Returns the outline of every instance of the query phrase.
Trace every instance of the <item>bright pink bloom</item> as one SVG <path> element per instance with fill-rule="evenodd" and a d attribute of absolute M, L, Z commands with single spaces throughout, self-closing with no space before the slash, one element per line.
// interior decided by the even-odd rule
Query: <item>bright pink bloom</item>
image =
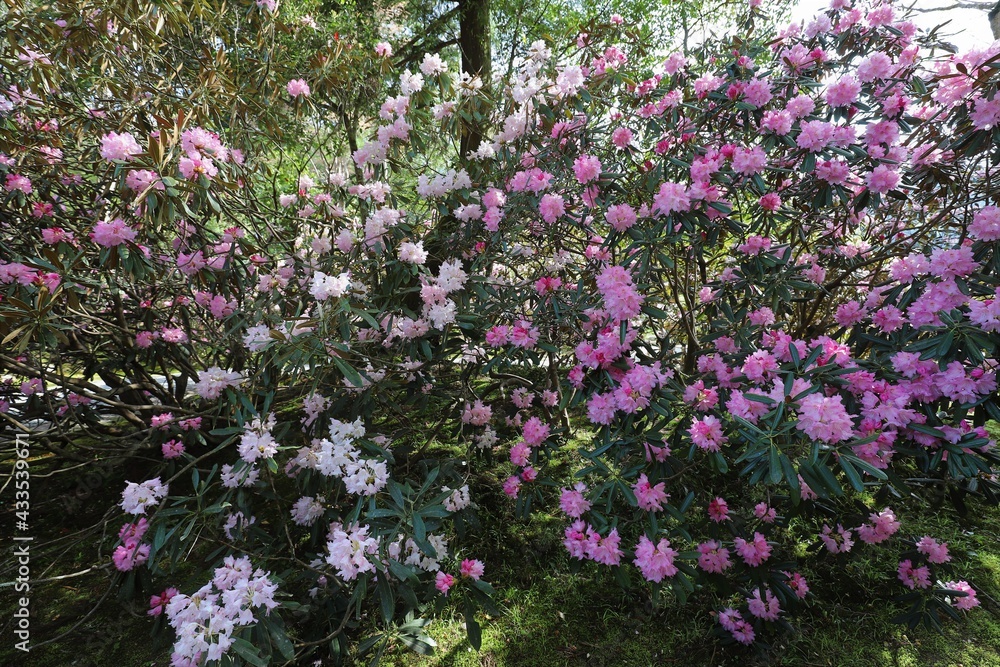
<path fill-rule="evenodd" d="M 840 396 L 827 397 L 818 392 L 807 396 L 800 401 L 798 429 L 803 431 L 811 438 L 829 443 L 834 443 L 849 439 L 853 436 L 853 425 L 851 417 L 844 407 Z"/>
<path fill-rule="evenodd" d="M 99 245 L 106 247 L 113 247 L 126 242 L 131 242 L 135 240 L 137 232 L 121 219 L 117 218 L 110 222 L 100 222 L 96 224 L 90 236 L 91 240 Z"/>
<path fill-rule="evenodd" d="M 728 505 L 727 502 L 721 497 L 716 497 L 709 502 L 708 511 L 710 519 L 718 524 L 729 519 Z"/>
<path fill-rule="evenodd" d="M 866 178 L 866 182 L 870 190 L 877 193 L 883 194 L 896 188 L 901 180 L 898 172 L 885 165 L 878 165 Z"/>
<path fill-rule="evenodd" d="M 768 621 L 777 621 L 781 611 L 779 602 L 769 589 L 764 589 L 764 596 L 762 600 L 761 595 L 761 588 L 756 588 L 747 600 L 750 613 L 756 617 Z"/>
<path fill-rule="evenodd" d="M 727 437 L 723 434 L 721 423 L 718 418 L 708 415 L 700 419 L 695 419 L 688 431 L 694 444 L 705 451 L 716 452 L 720 451 L 721 446 L 728 441 Z"/>
<path fill-rule="evenodd" d="M 180 441 L 175 439 L 162 443 L 162 454 L 165 459 L 171 459 L 178 458 L 185 450 L 184 444 Z"/>
<path fill-rule="evenodd" d="M 709 541 L 698 545 L 697 550 L 699 554 L 698 566 L 703 570 L 710 573 L 721 573 L 731 566 L 728 549 L 722 547 L 720 542 L 715 541 Z"/>
<path fill-rule="evenodd" d="M 480 560 L 464 559 L 461 564 L 460 571 L 462 576 L 476 580 L 480 579 L 484 572 L 484 565 Z"/>
<path fill-rule="evenodd" d="M 903 584 L 912 590 L 916 588 L 927 588 L 931 586 L 929 568 L 922 566 L 914 568 L 912 562 L 908 559 L 900 562 L 898 568 L 898 577 Z"/>
<path fill-rule="evenodd" d="M 980 605 L 976 595 L 976 591 L 965 581 L 957 581 L 945 582 L 942 586 L 946 589 L 967 594 L 964 596 L 955 596 L 951 598 L 951 604 L 958 609 L 967 611 Z"/>
<path fill-rule="evenodd" d="M 110 161 L 118 160 L 121 161 L 130 161 L 134 159 L 134 156 L 139 154 L 143 151 L 131 133 L 119 133 L 112 132 L 102 137 L 100 153 L 103 158 Z"/>
<path fill-rule="evenodd" d="M 539 447 L 549 435 L 550 431 L 550 426 L 544 423 L 537 417 L 531 417 L 523 426 L 522 436 L 526 444 L 532 447 Z"/>
<path fill-rule="evenodd" d="M 170 600 L 180 592 L 175 588 L 171 587 L 166 589 L 158 595 L 151 596 L 149 603 L 150 608 L 147 612 L 147 615 L 154 616 L 158 616 L 162 614 Z"/>
<path fill-rule="evenodd" d="M 771 554 L 771 547 L 767 542 L 765 537 L 758 532 L 755 532 L 751 541 L 747 541 L 740 537 L 734 538 L 734 546 L 736 550 L 747 564 L 755 567 L 759 565 L 769 558 Z"/>
<path fill-rule="evenodd" d="M 634 288 L 631 276 L 624 266 L 612 265 L 605 268 L 597 278 L 596 282 L 599 291 L 605 302 L 605 309 L 612 318 L 619 321 L 631 319 L 639 314 L 643 300 L 643 298 Z"/>
<path fill-rule="evenodd" d="M 435 578 L 435 588 L 444 595 L 447 596 L 450 589 L 455 583 L 455 577 L 442 571 L 438 571 Z"/>
<path fill-rule="evenodd" d="M 627 204 L 617 204 L 609 207 L 606 214 L 606 219 L 609 225 L 617 231 L 621 232 L 633 226 L 637 220 L 637 216 L 635 210 Z"/>
<path fill-rule="evenodd" d="M 293 79 L 288 82 L 286 86 L 286 90 L 291 97 L 308 97 L 310 94 L 310 88 L 307 82 L 303 79 Z"/>
<path fill-rule="evenodd" d="M 636 548 L 634 563 L 640 570 L 646 580 L 658 583 L 665 578 L 673 577 L 679 570 L 674 564 L 674 559 L 679 553 L 670 547 L 670 542 L 665 538 L 661 539 L 655 546 L 645 535 L 642 535 Z"/>
<path fill-rule="evenodd" d="M 602 167 L 600 160 L 597 157 L 588 155 L 581 155 L 574 160 L 573 168 L 577 181 L 581 184 L 586 184 L 597 179 L 600 175 Z"/>
<path fill-rule="evenodd" d="M 637 501 L 639 507 L 644 510 L 654 512 L 662 510 L 664 504 L 670 496 L 665 491 L 665 482 L 659 482 L 654 486 L 648 479 L 645 473 L 641 474 L 633 488 Z"/>
<path fill-rule="evenodd" d="M 891 509 L 887 508 L 878 513 L 872 513 L 869 517 L 871 524 L 863 524 L 857 529 L 860 539 L 868 544 L 877 544 L 886 541 L 899 530 L 900 525 Z"/>
<path fill-rule="evenodd" d="M 950 561 L 951 558 L 948 552 L 947 543 L 940 543 L 935 539 L 929 536 L 923 536 L 917 543 L 917 548 L 918 552 L 925 555 L 929 563 L 940 564 Z"/>
<path fill-rule="evenodd" d="M 546 223 L 551 224 L 555 223 L 565 212 L 565 204 L 563 199 L 560 195 L 554 194 L 546 194 L 542 196 L 539 205 L 539 211 L 542 218 Z"/>

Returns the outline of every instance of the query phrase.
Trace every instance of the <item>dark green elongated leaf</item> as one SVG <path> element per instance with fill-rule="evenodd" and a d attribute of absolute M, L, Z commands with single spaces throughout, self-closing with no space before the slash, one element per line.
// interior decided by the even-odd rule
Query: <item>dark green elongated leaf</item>
<path fill-rule="evenodd" d="M 249 642 L 241 638 L 235 638 L 231 647 L 239 656 L 255 667 L 268 667 L 269 661 L 268 659 L 260 655 L 259 650 Z"/>
<path fill-rule="evenodd" d="M 843 494 L 843 489 L 827 465 L 821 461 L 815 467 L 817 477 L 832 495 L 838 496 Z"/>
<path fill-rule="evenodd" d="M 388 580 L 384 577 L 380 577 L 377 585 L 380 601 L 380 607 L 383 619 L 388 623 L 392 620 L 395 605 L 395 601 Z"/>
<path fill-rule="evenodd" d="M 783 474 L 782 468 L 780 463 L 779 450 L 775 445 L 771 445 L 769 455 L 770 481 L 774 484 L 780 484 L 782 480 Z"/>
<path fill-rule="evenodd" d="M 419 635 L 409 634 L 403 634 L 399 635 L 399 639 L 409 648 L 419 654 L 427 656 L 433 655 L 436 642 L 429 636 L 421 632 Z"/>
<path fill-rule="evenodd" d="M 845 457 L 840 457 L 839 463 L 852 487 L 857 491 L 863 492 L 864 488 L 864 485 L 860 475 L 851 462 Z"/>
<path fill-rule="evenodd" d="M 293 659 L 295 653 L 294 646 L 287 636 L 283 629 L 274 625 L 269 625 L 268 630 L 274 644 L 283 657 L 287 660 Z"/>
<path fill-rule="evenodd" d="M 363 655 L 370 651 L 379 641 L 383 639 L 384 634 L 377 634 L 362 641 L 357 649 L 358 655 Z"/>
<path fill-rule="evenodd" d="M 850 454 L 841 454 L 842 461 L 843 459 L 849 460 L 854 466 L 862 469 L 863 471 L 879 480 L 884 481 L 888 479 L 886 473 L 864 460 Z"/>
<path fill-rule="evenodd" d="M 473 603 L 467 599 L 464 605 L 464 614 L 467 636 L 472 647 L 477 651 L 481 650 L 482 640 L 482 630 L 480 624 L 476 621 L 475 616 L 476 609 Z"/>
<path fill-rule="evenodd" d="M 333 356 L 332 359 L 337 367 L 343 374 L 350 384 L 356 387 L 361 387 L 363 383 L 361 376 L 355 369 L 339 357 Z"/>

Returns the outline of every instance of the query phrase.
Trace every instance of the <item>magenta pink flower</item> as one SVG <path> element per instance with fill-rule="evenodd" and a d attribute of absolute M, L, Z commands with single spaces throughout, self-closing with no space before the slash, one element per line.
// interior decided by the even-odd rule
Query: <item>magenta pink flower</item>
<path fill-rule="evenodd" d="M 162 614 L 170 600 L 179 593 L 178 589 L 171 587 L 166 589 L 158 595 L 151 596 L 149 603 L 150 608 L 147 612 L 147 615 L 158 616 Z"/>
<path fill-rule="evenodd" d="M 886 541 L 899 530 L 900 525 L 891 509 L 887 508 L 880 512 L 869 515 L 870 524 L 862 524 L 858 529 L 858 533 L 861 540 L 868 544 L 877 544 Z"/>
<path fill-rule="evenodd" d="M 532 326 L 530 322 L 526 320 L 519 320 L 510 331 L 510 343 L 516 347 L 527 349 L 533 348 L 539 340 L 540 333 L 537 327 Z"/>
<path fill-rule="evenodd" d="M 754 514 L 756 518 L 765 523 L 773 523 L 777 516 L 775 508 L 768 506 L 766 502 L 761 502 L 756 505 L 754 509 Z"/>
<path fill-rule="evenodd" d="M 99 245 L 106 247 L 113 247 L 128 242 L 134 241 L 138 233 L 121 219 L 117 218 L 110 222 L 100 222 L 96 224 L 90 235 L 91 240 Z"/>
<path fill-rule="evenodd" d="M 854 543 L 852 536 L 852 532 L 843 528 L 839 523 L 835 532 L 831 529 L 829 525 L 824 525 L 821 532 L 820 537 L 827 549 L 832 553 L 845 553 L 850 551 Z"/>
<path fill-rule="evenodd" d="M 916 588 L 927 588 L 931 586 L 929 568 L 925 566 L 914 567 L 911 561 L 908 559 L 900 562 L 898 568 L 898 577 L 903 584 L 912 590 Z"/>
<path fill-rule="evenodd" d="M 709 502 L 708 509 L 709 516 L 711 520 L 717 523 L 721 523 L 729 518 L 728 505 L 724 499 L 720 497 L 716 497 Z"/>
<path fill-rule="evenodd" d="M 310 94 L 310 88 L 307 82 L 303 79 L 294 79 L 289 81 L 286 86 L 286 90 L 291 97 L 308 97 Z"/>
<path fill-rule="evenodd" d="M 728 549 L 722 547 L 720 542 L 714 541 L 709 541 L 698 545 L 697 550 L 699 554 L 698 566 L 703 570 L 710 573 L 719 573 L 723 572 L 731 566 Z"/>
<path fill-rule="evenodd" d="M 672 577 L 677 574 L 678 570 L 674 563 L 674 558 L 678 555 L 677 551 L 671 548 L 669 540 L 662 538 L 656 545 L 643 534 L 636 548 L 633 562 L 640 570 L 646 580 L 658 583 L 665 578 Z"/>
<path fill-rule="evenodd" d="M 770 621 L 776 621 L 781 613 L 781 610 L 779 602 L 769 589 L 764 589 L 763 600 L 760 588 L 756 588 L 752 593 L 751 597 L 747 598 L 748 609 L 752 615 L 763 620 Z"/>
<path fill-rule="evenodd" d="M 447 597 L 449 591 L 455 583 L 455 577 L 442 571 L 438 571 L 435 578 L 435 588 Z"/>
<path fill-rule="evenodd" d="M 519 442 L 511 448 L 510 455 L 511 463 L 517 466 L 524 466 L 528 464 L 531 448 L 523 442 Z"/>
<path fill-rule="evenodd" d="M 175 439 L 162 443 L 162 454 L 165 459 L 172 459 L 180 457 L 185 450 L 184 444 L 180 441 Z"/>
<path fill-rule="evenodd" d="M 966 594 L 963 596 L 955 596 L 951 598 L 951 604 L 958 609 L 967 611 L 980 605 L 976 592 L 965 580 L 960 581 L 951 581 L 943 584 L 943 588 Z"/>
<path fill-rule="evenodd" d="M 180 159 L 179 170 L 184 178 L 190 180 L 197 178 L 200 175 L 204 175 L 207 179 L 212 179 L 218 172 L 211 159 L 199 157 L 194 158 L 186 157 Z"/>
<path fill-rule="evenodd" d="M 627 204 L 617 204 L 609 207 L 606 213 L 606 219 L 609 225 L 617 231 L 621 232 L 633 226 L 637 220 L 637 216 L 635 210 Z"/>
<path fill-rule="evenodd" d="M 633 285 L 631 276 L 624 266 L 612 265 L 605 268 L 597 278 L 597 287 L 605 303 L 605 309 L 612 318 L 619 321 L 631 319 L 640 313 L 643 297 L 638 293 Z"/>
<path fill-rule="evenodd" d="M 917 548 L 918 552 L 925 555 L 929 563 L 940 564 L 950 561 L 951 558 L 948 552 L 947 543 L 940 543 L 935 539 L 929 536 L 923 536 L 917 543 Z"/>
<path fill-rule="evenodd" d="M 771 239 L 759 236 L 750 236 L 745 243 L 737 247 L 739 251 L 749 256 L 756 256 L 763 252 L 767 252 L 771 246 Z"/>
<path fill-rule="evenodd" d="M 840 396 L 827 397 L 819 393 L 813 393 L 800 400 L 799 421 L 795 428 L 803 431 L 811 438 L 829 443 L 834 443 L 850 439 L 853 435 L 853 423 L 851 417 L 844 407 Z"/>
<path fill-rule="evenodd" d="M 611 139 L 613 145 L 620 149 L 628 148 L 633 139 L 633 133 L 629 128 L 623 127 L 618 127 L 612 133 Z"/>
<path fill-rule="evenodd" d="M 982 241 L 1000 241 L 1000 207 L 996 206 L 986 206 L 976 211 L 976 216 L 973 216 L 971 225 L 969 225 L 969 235 Z"/>
<path fill-rule="evenodd" d="M 585 483 L 578 481 L 572 490 L 565 488 L 561 489 L 560 501 L 560 507 L 565 514 L 572 518 L 578 518 L 591 508 L 591 502 L 585 498 L 585 494 L 587 490 Z"/>
<path fill-rule="evenodd" d="M 464 559 L 461 564 L 460 569 L 461 576 L 475 580 L 479 580 L 484 572 L 484 565 L 481 561 L 472 559 Z"/>
<path fill-rule="evenodd" d="M 690 210 L 690 198 L 688 190 L 683 184 L 671 182 L 664 182 L 660 187 L 657 194 L 654 199 L 653 213 L 658 216 L 663 215 L 668 215 L 673 212 L 684 212 Z"/>
<path fill-rule="evenodd" d="M 900 175 L 896 171 L 885 165 L 880 165 L 867 175 L 866 180 L 869 189 L 874 192 L 882 194 L 894 189 L 900 184 Z"/>
<path fill-rule="evenodd" d="M 573 168 L 577 181 L 581 184 L 586 184 L 597 179 L 600 176 L 602 165 L 600 161 L 597 157 L 588 155 L 581 155 L 574 160 Z"/>
<path fill-rule="evenodd" d="M 780 197 L 777 193 L 769 193 L 762 196 L 758 202 L 761 207 L 768 211 L 776 211 L 781 207 L 782 201 Z"/>
<path fill-rule="evenodd" d="M 633 488 L 637 501 L 639 507 L 644 510 L 654 512 L 659 511 L 663 509 L 663 505 L 670 496 L 665 491 L 665 482 L 660 482 L 654 485 L 648 480 L 647 474 L 641 474 Z"/>
<path fill-rule="evenodd" d="M 726 443 L 728 439 L 723 433 L 721 423 L 717 418 L 711 415 L 708 415 L 700 419 L 695 419 L 688 431 L 694 444 L 705 451 L 716 452 L 720 451 L 722 445 Z"/>
<path fill-rule="evenodd" d="M 765 537 L 758 532 L 755 532 L 751 541 L 747 541 L 740 537 L 734 538 L 734 546 L 736 550 L 747 564 L 754 567 L 759 565 L 769 558 L 771 554 L 771 547 L 767 542 Z"/>
<path fill-rule="evenodd" d="M 542 422 L 538 417 L 532 417 L 523 425 L 523 436 L 525 443 L 532 447 L 540 446 L 548 436 L 550 432 L 550 427 Z"/>
<path fill-rule="evenodd" d="M 142 153 L 142 149 L 136 141 L 131 133 L 120 133 L 111 132 L 101 138 L 101 146 L 100 153 L 103 158 L 110 161 L 118 160 L 121 161 L 129 161 L 133 160 L 135 155 Z"/>
<path fill-rule="evenodd" d="M 546 194 L 542 196 L 539 205 L 539 211 L 542 218 L 546 223 L 551 224 L 555 223 L 565 212 L 565 204 L 562 196 L 555 194 Z"/>

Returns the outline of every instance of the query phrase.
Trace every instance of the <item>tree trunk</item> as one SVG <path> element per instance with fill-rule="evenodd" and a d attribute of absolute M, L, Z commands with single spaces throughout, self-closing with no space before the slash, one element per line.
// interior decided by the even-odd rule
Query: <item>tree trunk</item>
<path fill-rule="evenodd" d="M 485 88 L 490 85 L 492 59 L 491 44 L 490 0 L 459 0 L 460 8 L 459 26 L 460 30 L 459 44 L 462 54 L 462 70 L 473 76 L 479 75 Z M 483 138 L 483 129 L 480 124 L 474 122 L 464 128 L 461 140 L 461 155 L 464 159 L 468 152 L 478 148 Z"/>
<path fill-rule="evenodd" d="M 989 21 L 994 40 L 1000 39 L 1000 1 L 998 1 L 988 15 Z"/>

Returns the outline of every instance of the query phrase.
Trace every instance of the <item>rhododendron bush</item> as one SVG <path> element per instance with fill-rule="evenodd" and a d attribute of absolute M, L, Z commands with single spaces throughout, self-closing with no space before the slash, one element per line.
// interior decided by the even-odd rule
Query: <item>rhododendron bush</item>
<path fill-rule="evenodd" d="M 294 71 L 254 70 L 271 104 L 185 104 L 183 77 L 122 99 L 80 62 L 79 46 L 130 49 L 156 15 L 59 14 L 4 43 L 4 73 L 0 138 L 4 214 L 2 362 L 16 392 L 1 408 L 9 426 L 44 417 L 51 449 L 61 453 L 79 432 L 135 440 L 162 461 L 157 475 L 129 483 L 122 496 L 123 525 L 113 559 L 126 592 L 154 593 L 150 612 L 174 628 L 174 665 L 240 660 L 254 664 L 348 651 L 347 632 L 377 613 L 384 629 L 358 647 L 367 650 L 397 640 L 419 651 L 431 650 L 421 616 L 451 604 L 465 615 L 470 640 L 479 647 L 478 610 L 496 614 L 488 563 L 466 545 L 478 502 L 468 483 L 475 470 L 500 469 L 511 515 L 555 509 L 565 517 L 563 542 L 571 558 L 613 568 L 622 585 L 647 585 L 657 599 L 711 598 L 721 641 L 748 644 L 778 632 L 799 606 L 815 603 L 800 561 L 837 562 L 878 549 L 899 556 L 894 585 L 904 623 L 933 625 L 979 605 L 974 585 L 953 573 L 958 556 L 935 536 L 909 533 L 901 510 L 930 497 L 947 497 L 960 507 L 998 503 L 997 456 L 985 422 L 998 418 L 995 353 L 1000 334 L 1000 203 L 997 182 L 1000 46 L 958 54 L 914 27 L 897 7 L 836 1 L 824 15 L 771 36 L 753 33 L 760 9 L 752 2 L 740 36 L 662 57 L 619 20 L 595 20 L 570 44 L 533 43 L 508 81 L 483 82 L 430 53 L 414 69 L 395 71 L 389 45 L 345 61 L 383 76 L 389 91 L 374 129 L 344 170 L 305 170 L 288 183 L 274 176 L 271 122 L 307 116 L 332 63 L 321 59 Z M 205 567 L 202 589 L 174 589 L 173 566 L 192 557 Z M 257 2 L 239 10 L 263 34 L 281 24 L 273 5 Z M 575 456 L 569 485 L 555 464 L 571 434 L 593 434 Z M 465 156 L 451 153 L 475 122 L 487 128 L 483 143 Z M 466 448 L 461 458 L 434 455 L 434 441 Z M 241 43 L 231 48 L 281 54 L 273 42 Z"/>

